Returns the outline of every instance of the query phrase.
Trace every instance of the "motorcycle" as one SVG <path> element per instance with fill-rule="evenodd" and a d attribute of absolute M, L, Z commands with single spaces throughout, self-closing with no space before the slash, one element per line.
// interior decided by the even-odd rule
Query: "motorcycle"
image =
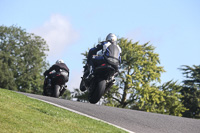
<path fill-rule="evenodd" d="M 45 76 L 45 78 L 43 88 L 43 95 L 46 96 L 56 97 L 57 98 L 63 95 L 67 87 L 67 85 L 65 85 L 68 81 L 68 73 L 64 72 L 55 73 L 57 72 L 53 73 L 52 72 L 49 76 Z M 53 78 L 49 78 L 50 75 Z"/>
<path fill-rule="evenodd" d="M 99 66 L 95 68 L 94 68 L 93 72 L 89 77 L 88 79 L 84 78 L 82 80 L 80 84 L 80 88 L 83 87 L 85 87 L 87 89 L 88 93 L 88 99 L 90 103 L 94 104 L 98 102 L 101 98 L 111 87 L 114 83 L 115 81 L 114 77 L 118 75 L 118 71 L 113 67 L 110 65 L 106 63 L 104 63 Z"/>

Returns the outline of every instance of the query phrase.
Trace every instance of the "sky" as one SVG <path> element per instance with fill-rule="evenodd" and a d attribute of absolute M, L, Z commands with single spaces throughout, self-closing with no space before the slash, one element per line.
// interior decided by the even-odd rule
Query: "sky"
<path fill-rule="evenodd" d="M 69 90 L 73 91 L 74 88 L 79 88 L 81 77 L 83 73 L 83 65 L 82 63 L 84 56 L 80 54 L 83 53 L 97 44 L 99 39 L 104 40 L 109 33 L 115 33 L 119 38 L 123 37 L 141 44 L 148 42 L 155 47 L 155 52 L 159 54 L 160 63 L 159 66 L 163 66 L 166 72 L 161 75 L 161 84 L 173 80 L 181 84 L 181 83 L 185 78 L 179 68 L 183 65 L 191 66 L 200 64 L 200 15 L 200 0 L 152 0 L 103 0 L 59 0 L 0 0 L 0 25 L 9 26 L 15 25 L 21 27 L 30 33 L 40 36 L 45 39 L 49 47 L 50 51 L 48 53 L 47 60 L 52 66 L 56 61 L 58 59 L 63 59 L 69 68 L 70 72 L 69 82 L 67 84 Z"/>

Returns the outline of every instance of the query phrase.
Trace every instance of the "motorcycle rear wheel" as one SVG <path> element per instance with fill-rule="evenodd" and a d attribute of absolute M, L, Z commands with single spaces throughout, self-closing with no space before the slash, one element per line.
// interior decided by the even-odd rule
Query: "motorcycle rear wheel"
<path fill-rule="evenodd" d="M 85 84 L 82 78 L 80 85 L 80 89 L 82 92 L 86 90 Z"/>
<path fill-rule="evenodd" d="M 88 98 L 90 103 L 95 104 L 98 102 L 103 95 L 106 87 L 106 81 L 104 80 L 98 80 L 97 82 L 93 82 L 93 85 L 89 87 L 92 87 L 92 91 L 89 91 L 89 95 Z"/>
<path fill-rule="evenodd" d="M 54 90 L 53 96 L 57 98 L 60 96 L 60 86 L 59 85 L 55 85 Z"/>

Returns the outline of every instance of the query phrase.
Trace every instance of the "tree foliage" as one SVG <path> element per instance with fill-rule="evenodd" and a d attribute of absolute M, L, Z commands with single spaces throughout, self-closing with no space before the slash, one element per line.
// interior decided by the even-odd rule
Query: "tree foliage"
<path fill-rule="evenodd" d="M 180 68 L 183 72 L 183 74 L 186 78 L 187 79 L 183 81 L 184 84 L 182 89 L 181 90 L 181 94 L 183 95 L 182 100 L 185 107 L 189 109 L 188 110 L 184 112 L 183 111 L 183 116 L 186 117 L 196 118 L 200 118 L 200 66 L 193 65 L 192 67 L 185 65 Z"/>
<path fill-rule="evenodd" d="M 71 92 L 70 90 L 66 89 L 66 90 L 62 96 L 60 97 L 63 99 L 71 100 L 72 99 Z"/>
<path fill-rule="evenodd" d="M 28 33 L 23 29 L 21 27 L 13 26 L 8 27 L 4 26 L 0 26 L 0 62 L 1 66 L 0 67 L 1 71 L 0 76 L 0 83 L 1 81 L 0 87 L 8 89 L 12 89 L 12 90 L 16 88 L 17 90 L 22 91 L 36 93 L 40 93 L 41 91 L 42 86 L 43 82 L 43 78 L 41 74 L 46 68 L 49 65 L 45 62 L 46 60 L 46 56 L 45 51 L 48 51 L 48 46 L 45 41 L 44 39 L 31 33 Z"/>
<path fill-rule="evenodd" d="M 164 114 L 166 114 L 178 116 L 182 116 L 182 113 L 186 111 L 187 110 L 184 106 L 181 100 L 180 99 L 184 97 L 180 94 L 180 92 L 182 88 L 182 86 L 177 84 L 177 81 L 175 82 L 171 80 L 172 81 L 169 81 L 158 87 L 161 92 L 161 96 L 160 94 L 162 100 L 157 104 L 157 110 L 156 112 Z"/>
<path fill-rule="evenodd" d="M 88 92 L 87 91 L 83 92 L 82 93 L 79 89 L 75 88 L 73 93 L 72 91 L 71 94 L 72 92 L 72 97 L 76 99 L 76 101 L 83 102 L 89 102 L 88 99 Z"/>
<path fill-rule="evenodd" d="M 12 90 L 16 90 L 16 86 L 14 78 L 12 71 L 10 71 L 7 64 L 2 62 L 0 59 L 0 87 L 2 88 L 6 88 Z"/>
<path fill-rule="evenodd" d="M 160 81 L 160 76 L 163 71 L 164 73 L 164 71 L 163 67 L 157 65 L 160 63 L 159 59 L 158 54 L 154 53 L 154 47 L 148 43 L 142 44 L 144 45 L 139 45 L 138 42 L 133 43 L 132 41 L 127 39 L 122 38 L 120 39 L 119 40 L 119 46 L 121 47 L 122 51 L 121 58 L 122 56 L 121 62 L 121 66 L 119 78 L 122 80 L 118 83 L 118 90 L 114 91 L 116 95 L 112 95 L 113 99 L 115 99 L 118 103 L 117 107 L 122 107 L 122 108 L 134 106 L 147 111 L 151 111 L 152 105 L 153 107 L 154 102 L 159 101 L 159 99 L 152 95 L 157 95 L 157 93 L 159 93 L 157 88 L 151 85 L 153 82 Z M 151 96 L 154 99 L 150 99 Z M 151 100 L 151 104 L 150 102 L 149 100 Z M 136 106 L 136 102 L 137 100 L 137 104 Z M 149 106 L 146 105 L 151 105 Z"/>

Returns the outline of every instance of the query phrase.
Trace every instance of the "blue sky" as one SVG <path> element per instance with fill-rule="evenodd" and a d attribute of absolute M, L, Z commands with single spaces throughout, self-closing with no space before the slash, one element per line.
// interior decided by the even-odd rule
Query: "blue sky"
<path fill-rule="evenodd" d="M 50 50 L 48 54 L 48 60 L 51 65 L 54 64 L 57 59 L 63 59 L 70 69 L 70 79 L 68 84 L 70 91 L 74 88 L 78 88 L 82 74 L 83 68 L 82 60 L 84 56 L 80 55 L 97 43 L 99 38 L 103 41 L 108 33 L 115 33 L 118 37 L 122 37 L 134 40 L 134 42 L 139 41 L 139 44 L 143 44 L 149 41 L 152 45 L 156 47 L 155 52 L 158 53 L 161 62 L 160 66 L 163 66 L 166 72 L 161 75 L 162 84 L 172 79 L 180 83 L 184 78 L 181 71 L 178 69 L 183 65 L 199 65 L 200 49 L 200 0 L 153 0 L 149 1 L 141 0 L 98 0 L 94 1 L 90 0 L 72 0 L 74 1 L 65 0 L 0 0 L 0 25 L 10 26 L 12 25 L 16 25 L 21 27 L 27 31 L 43 37 L 48 43 Z"/>

